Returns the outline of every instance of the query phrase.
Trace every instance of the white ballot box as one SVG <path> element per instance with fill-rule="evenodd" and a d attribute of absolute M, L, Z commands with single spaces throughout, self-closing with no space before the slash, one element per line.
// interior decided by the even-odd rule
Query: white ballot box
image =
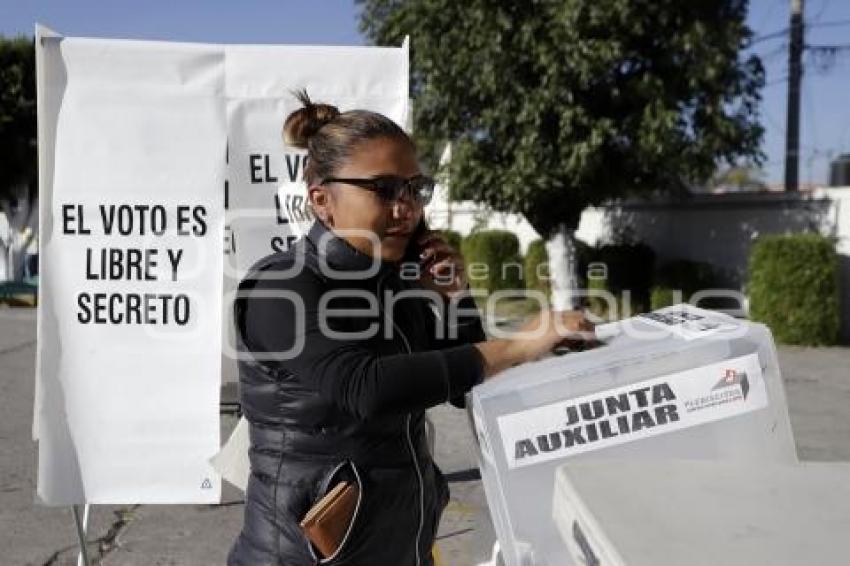
<path fill-rule="evenodd" d="M 605 459 L 724 459 L 748 462 L 794 463 L 797 458 L 772 336 L 765 326 L 680 304 L 597 329 L 606 344 L 596 349 L 557 357 L 515 367 L 473 389 L 468 403 L 478 443 L 478 459 L 489 508 L 506 566 L 549 565 L 565 566 L 573 563 L 551 517 L 555 469 L 566 462 Z"/>
<path fill-rule="evenodd" d="M 561 465 L 556 472 L 553 510 L 555 523 L 577 564 L 604 566 L 752 566 L 756 565 L 797 566 L 806 564 L 833 565 L 850 563 L 847 539 L 850 529 L 850 463 L 827 463 L 781 464 L 766 462 L 674 460 L 609 460 Z"/>

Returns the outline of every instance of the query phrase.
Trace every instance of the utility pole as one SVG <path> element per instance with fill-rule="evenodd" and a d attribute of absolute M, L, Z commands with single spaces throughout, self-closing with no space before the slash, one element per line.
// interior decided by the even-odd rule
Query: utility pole
<path fill-rule="evenodd" d="M 803 7 L 804 0 L 791 0 L 789 56 L 787 113 L 786 132 L 785 179 L 785 192 L 794 192 L 799 190 L 799 148 L 800 126 L 800 105 L 802 70 L 802 54 L 804 46 Z"/>

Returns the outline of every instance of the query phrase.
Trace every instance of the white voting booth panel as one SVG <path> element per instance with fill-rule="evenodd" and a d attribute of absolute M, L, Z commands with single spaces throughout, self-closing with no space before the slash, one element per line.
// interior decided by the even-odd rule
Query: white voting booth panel
<path fill-rule="evenodd" d="M 768 462 L 674 460 L 652 461 L 641 460 L 621 461 L 608 460 L 561 465 L 556 472 L 553 518 L 576 563 L 603 566 L 750 566 L 754 565 L 793 566 L 808 564 L 836 565 L 850 562 L 846 539 L 850 529 L 850 463 L 779 464 Z"/>
<path fill-rule="evenodd" d="M 220 500 L 220 479 L 207 460 L 219 447 L 218 419 L 224 212 L 221 199 L 225 178 L 226 126 L 223 90 L 224 52 L 212 46 L 60 37 L 37 30 L 38 107 L 40 176 L 39 204 L 41 276 L 38 310 L 36 388 L 33 432 L 39 441 L 37 501 L 51 506 L 90 503 L 212 503 Z"/>
<path fill-rule="evenodd" d="M 408 117 L 408 49 L 383 47 L 225 45 L 63 37 L 40 25 L 36 28 L 39 147 L 41 290 L 39 302 L 33 436 L 39 443 L 38 502 L 48 505 L 151 503 L 217 503 L 220 499 L 221 476 L 244 478 L 247 468 L 247 423 L 242 422 L 229 452 L 210 462 L 220 449 L 219 396 L 222 374 L 234 376 L 231 310 L 235 284 L 250 265 L 269 253 L 285 250 L 310 222 L 302 179 L 306 152 L 284 145 L 280 130 L 285 117 L 300 106 L 292 91 L 305 88 L 313 100 L 337 105 L 343 111 L 359 108 L 381 112 L 403 125 Z"/>
<path fill-rule="evenodd" d="M 726 459 L 748 462 L 796 462 L 796 453 L 787 411 L 786 400 L 771 334 L 766 327 L 683 304 L 599 328 L 599 335 L 610 335 L 599 348 L 518 366 L 472 390 L 470 408 L 479 448 L 479 463 L 489 508 L 507 566 L 573 564 L 552 520 L 552 498 L 555 468 L 565 463 L 594 459 L 655 459 L 659 458 Z"/>

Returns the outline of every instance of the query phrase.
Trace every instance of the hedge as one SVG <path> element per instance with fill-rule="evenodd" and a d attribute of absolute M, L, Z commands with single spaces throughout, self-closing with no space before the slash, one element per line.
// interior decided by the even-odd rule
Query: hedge
<path fill-rule="evenodd" d="M 672 305 L 674 301 L 674 290 L 682 291 L 682 301 L 687 302 L 696 292 L 707 289 L 719 287 L 719 279 L 712 265 L 704 262 L 680 259 L 670 261 L 659 267 L 655 274 L 650 300 L 652 310 Z"/>
<path fill-rule="evenodd" d="M 461 250 L 465 260 L 471 288 L 485 289 L 488 293 L 498 290 L 522 288 L 522 273 L 523 265 L 519 250 L 519 242 L 515 234 L 507 231 L 495 230 L 486 230 L 472 233 L 462 241 Z M 486 264 L 486 271 L 482 266 Z"/>
<path fill-rule="evenodd" d="M 445 230 L 439 230 L 438 232 L 449 245 L 455 249 L 459 251 L 461 249 L 462 237 L 460 233 L 456 231 L 447 229 Z"/>
<path fill-rule="evenodd" d="M 650 310 L 654 311 L 677 303 L 687 301 L 687 294 L 683 293 L 681 301 L 676 299 L 678 298 L 674 296 L 674 289 L 666 286 L 653 286 L 650 293 Z"/>
<path fill-rule="evenodd" d="M 781 235 L 761 236 L 754 244 L 750 254 L 747 290 L 750 302 L 750 314 L 752 319 L 764 323 L 769 326 L 778 342 L 789 344 L 810 345 L 824 345 L 835 344 L 838 340 L 840 323 L 839 312 L 839 265 L 834 240 L 815 234 Z"/>

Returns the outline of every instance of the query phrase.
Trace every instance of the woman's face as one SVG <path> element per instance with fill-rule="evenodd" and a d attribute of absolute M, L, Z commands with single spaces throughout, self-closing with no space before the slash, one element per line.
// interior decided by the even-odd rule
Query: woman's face
<path fill-rule="evenodd" d="M 312 186 L 309 191 L 310 200 L 315 212 L 326 224 L 357 249 L 373 257 L 378 257 L 385 261 L 397 261 L 401 259 L 422 215 L 422 206 L 405 191 L 397 201 L 390 203 L 384 202 L 376 192 L 353 185 L 342 183 L 330 183 L 323 186 Z M 370 178 L 382 175 L 389 175 L 407 178 L 421 174 L 414 148 L 407 141 L 391 138 L 378 138 L 359 143 L 348 160 L 333 176 L 339 178 Z M 371 232 L 376 236 L 379 245 L 366 235 L 358 235 L 356 231 Z"/>

